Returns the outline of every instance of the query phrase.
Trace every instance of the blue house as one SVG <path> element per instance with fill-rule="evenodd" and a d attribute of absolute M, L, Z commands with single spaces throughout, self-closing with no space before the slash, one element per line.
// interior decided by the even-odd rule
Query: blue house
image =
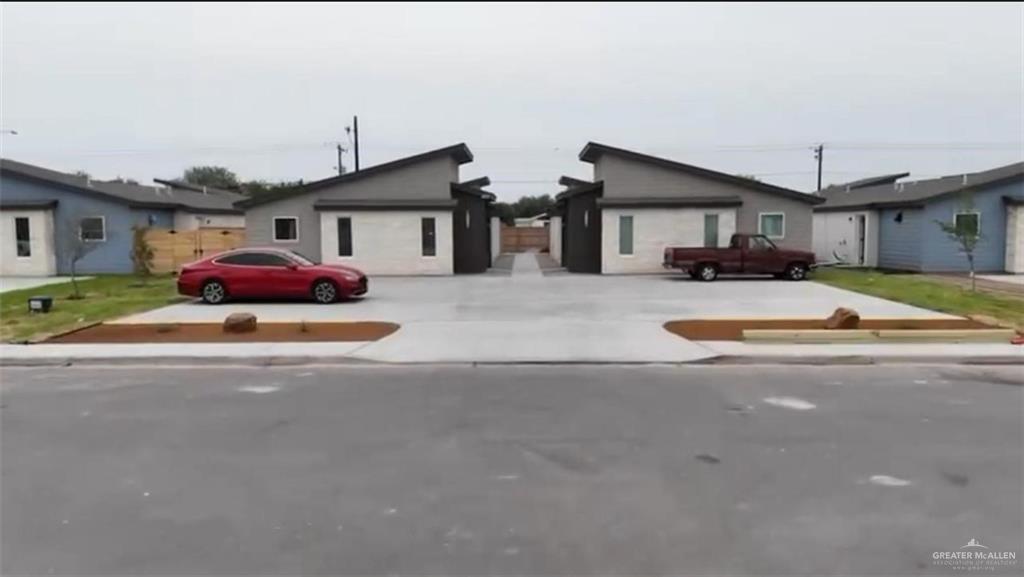
<path fill-rule="evenodd" d="M 101 181 L 0 158 L 0 275 L 43 276 L 69 273 L 71 247 L 81 241 L 88 249 L 76 265 L 77 272 L 84 274 L 127 273 L 132 272 L 131 251 L 134 227 L 152 227 L 170 229 L 191 229 L 203 226 L 244 227 L 244 215 L 232 204 L 246 197 L 239 194 L 217 190 L 209 190 L 171 181 L 160 181 L 163 186 L 146 186 L 115 181 Z"/>
<path fill-rule="evenodd" d="M 947 235 L 937 223 L 951 223 L 981 233 L 974 254 L 976 271 L 1024 273 L 1024 161 L 980 172 L 916 181 L 903 181 L 907 173 L 888 175 L 826 188 L 819 192 L 827 201 L 814 209 L 814 248 L 819 261 L 839 259 L 851 264 L 887 269 L 926 272 L 963 272 L 969 270 L 967 258 L 958 243 Z"/>

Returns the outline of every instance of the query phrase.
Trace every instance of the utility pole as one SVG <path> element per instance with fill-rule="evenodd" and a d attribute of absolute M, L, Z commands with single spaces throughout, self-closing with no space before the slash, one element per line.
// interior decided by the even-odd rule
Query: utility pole
<path fill-rule="evenodd" d="M 360 168 L 360 156 L 359 143 L 358 120 L 358 116 L 354 116 L 353 119 L 354 147 L 354 159 L 355 171 L 358 172 Z"/>
<path fill-rule="evenodd" d="M 343 156 L 342 156 L 345 150 L 340 144 L 336 144 L 337 154 L 337 167 L 339 176 L 344 174 Z"/>
<path fill-rule="evenodd" d="M 817 191 L 820 191 L 822 188 L 822 169 L 823 155 L 824 145 L 820 144 L 814 148 L 815 154 L 815 158 L 817 161 Z"/>

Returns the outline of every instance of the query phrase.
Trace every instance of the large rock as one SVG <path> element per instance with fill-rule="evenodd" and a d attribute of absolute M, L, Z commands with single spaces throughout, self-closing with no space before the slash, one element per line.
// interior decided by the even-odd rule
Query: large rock
<path fill-rule="evenodd" d="M 840 307 L 835 310 L 831 316 L 826 319 L 825 326 L 826 329 L 856 329 L 859 327 L 860 317 L 857 311 L 847 308 Z"/>
<path fill-rule="evenodd" d="M 223 321 L 223 331 L 231 333 L 242 333 L 255 331 L 257 328 L 257 317 L 250 313 L 232 313 Z"/>

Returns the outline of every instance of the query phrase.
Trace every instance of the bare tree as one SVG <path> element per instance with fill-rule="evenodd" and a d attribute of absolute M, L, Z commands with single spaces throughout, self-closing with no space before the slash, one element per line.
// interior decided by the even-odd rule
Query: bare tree
<path fill-rule="evenodd" d="M 57 257 L 62 262 L 66 264 L 70 273 L 73 290 L 72 299 L 82 299 L 77 280 L 77 264 L 83 258 L 101 245 L 94 239 L 83 238 L 83 232 L 82 228 L 84 217 L 76 214 L 64 218 L 60 223 L 60 229 L 62 233 L 57 235 L 58 241 L 56 245 Z M 109 233 L 104 231 L 105 235 Z"/>
<path fill-rule="evenodd" d="M 974 210 L 973 194 L 968 191 L 961 196 L 961 207 L 959 211 L 954 217 L 952 222 L 945 222 L 936 220 L 936 223 L 948 237 L 956 243 L 967 258 L 972 291 L 976 291 L 976 280 L 974 254 L 977 245 L 983 238 L 980 231 L 980 215 Z"/>

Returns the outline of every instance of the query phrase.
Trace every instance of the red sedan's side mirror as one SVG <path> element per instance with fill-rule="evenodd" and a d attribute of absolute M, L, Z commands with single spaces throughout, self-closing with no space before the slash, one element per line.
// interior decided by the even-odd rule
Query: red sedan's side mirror
<path fill-rule="evenodd" d="M 294 271 L 298 269 L 298 265 L 294 263 L 290 263 L 285 266 L 289 270 Z"/>

